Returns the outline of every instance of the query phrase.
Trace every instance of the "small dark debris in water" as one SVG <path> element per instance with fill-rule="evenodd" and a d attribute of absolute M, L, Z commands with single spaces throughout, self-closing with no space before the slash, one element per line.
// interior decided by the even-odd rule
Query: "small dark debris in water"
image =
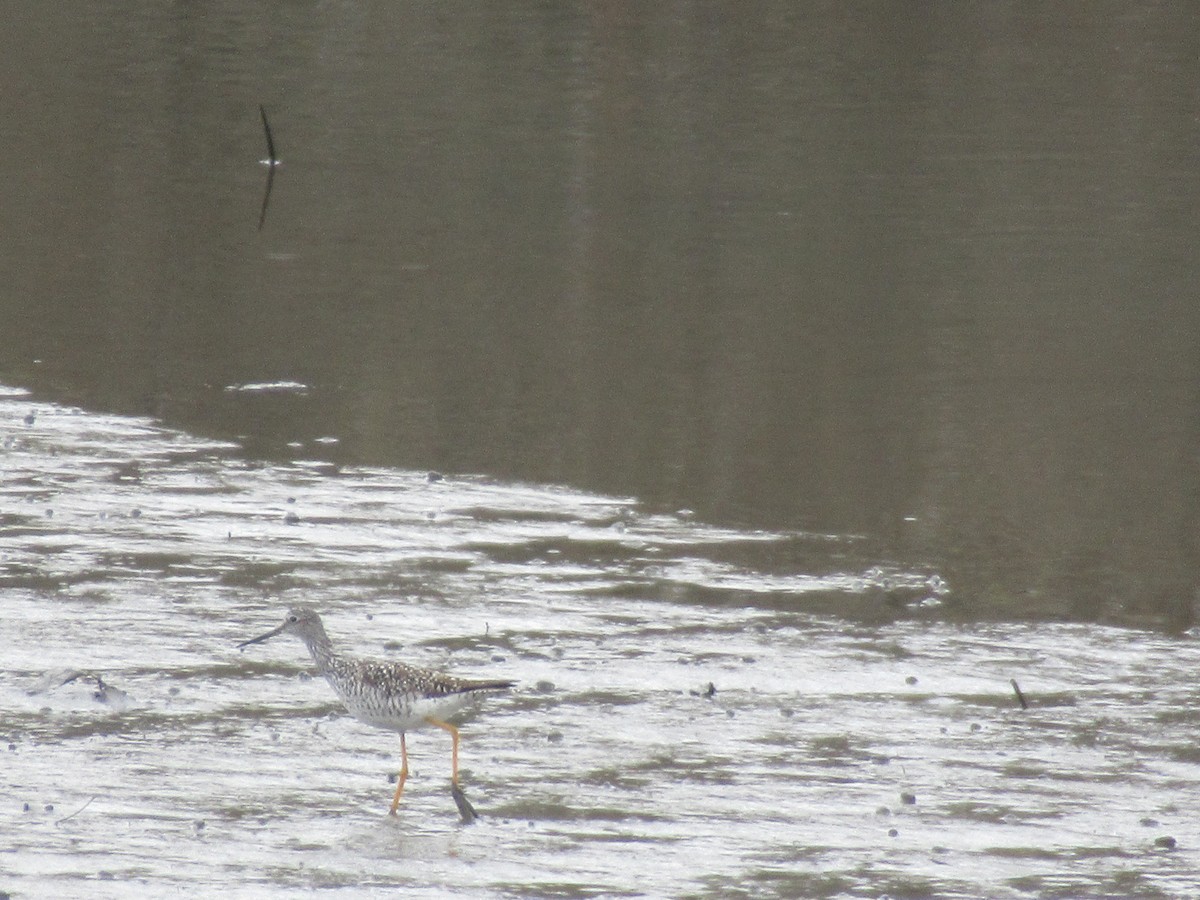
<path fill-rule="evenodd" d="M 978 732 L 982 730 L 982 725 L 978 723 L 971 723 L 969 730 L 973 733 Z"/>
<path fill-rule="evenodd" d="M 1177 840 L 1172 836 L 1162 836 L 1155 839 L 1154 846 L 1158 848 L 1172 850 L 1177 848 Z"/>
<path fill-rule="evenodd" d="M 781 716 L 785 718 L 790 718 L 794 715 L 794 711 L 791 708 L 785 707 L 780 710 Z"/>
<path fill-rule="evenodd" d="M 272 133 L 264 106 L 260 103 L 260 115 L 264 129 L 268 153 L 267 165 L 272 168 L 279 164 L 279 160 L 277 156 Z"/>
<path fill-rule="evenodd" d="M 304 681 L 309 681 L 312 679 L 312 675 L 308 672 L 301 672 L 298 676 L 299 680 Z"/>
<path fill-rule="evenodd" d="M 876 816 L 886 817 L 891 815 L 891 810 L 885 806 L 881 806 L 876 809 Z"/>
<path fill-rule="evenodd" d="M 132 482 L 139 482 L 141 478 L 140 466 L 137 460 L 131 460 L 120 465 L 116 468 L 112 476 L 112 480 L 119 483 Z"/>
<path fill-rule="evenodd" d="M 25 802 L 23 805 L 23 811 L 28 812 L 29 812 L 31 808 L 29 803 Z"/>
<path fill-rule="evenodd" d="M 493 654 L 490 658 L 492 662 L 501 663 L 506 661 L 506 656 L 499 654 Z"/>
<path fill-rule="evenodd" d="M 888 836 L 894 838 L 898 836 L 898 830 L 894 828 L 890 828 L 888 832 Z"/>
<path fill-rule="evenodd" d="M 693 696 L 701 696 L 710 699 L 714 696 L 717 690 L 713 682 L 709 682 L 707 686 L 702 690 L 689 690 L 689 694 Z"/>
<path fill-rule="evenodd" d="M 1139 820 L 1139 824 L 1145 827 L 1157 827 L 1161 824 L 1157 819 L 1146 817 Z"/>
<path fill-rule="evenodd" d="M 1028 709 L 1028 703 L 1018 683 L 1015 679 L 1010 679 L 1010 683 L 1017 699 L 1022 709 Z"/>
<path fill-rule="evenodd" d="M 444 481 L 445 476 L 439 472 L 433 471 L 427 472 L 427 482 L 432 483 Z"/>
<path fill-rule="evenodd" d="M 47 804 L 43 807 L 45 812 L 53 812 L 54 808 L 53 804 Z"/>
<path fill-rule="evenodd" d="M 36 417 L 34 413 L 30 413 L 25 416 L 23 420 L 25 425 L 31 426 L 35 423 Z"/>
<path fill-rule="evenodd" d="M 55 825 L 58 825 L 74 817 L 84 811 L 96 799 L 98 795 L 93 795 L 78 809 L 66 816 L 55 821 Z M 47 811 L 53 810 L 53 806 L 47 806 Z"/>
<path fill-rule="evenodd" d="M 202 830 L 206 828 L 206 824 L 205 820 L 197 820 L 194 824 L 195 829 L 198 831 Z"/>
<path fill-rule="evenodd" d="M 180 692 L 180 688 L 177 686 L 173 686 L 168 689 L 168 694 L 171 696 L 177 696 Z"/>
<path fill-rule="evenodd" d="M 908 792 L 902 792 L 900 795 L 901 803 L 907 805 L 915 805 L 917 801 L 915 794 Z"/>
<path fill-rule="evenodd" d="M 140 518 L 142 514 L 141 510 L 138 508 L 134 508 L 130 514 L 132 518 Z"/>
<path fill-rule="evenodd" d="M 905 680 L 905 683 L 910 686 L 918 684 L 918 677 L 909 675 Z"/>
<path fill-rule="evenodd" d="M 12 742 L 11 742 L 7 744 L 9 752 L 12 752 L 16 750 L 16 744 Z"/>
<path fill-rule="evenodd" d="M 726 712 L 727 718 L 733 719 L 736 714 L 734 709 L 727 709 Z"/>
<path fill-rule="evenodd" d="M 50 517 L 52 517 L 54 513 L 53 509 L 46 509 L 45 512 L 45 516 L 49 518 Z"/>
<path fill-rule="evenodd" d="M 300 518 L 294 511 L 290 511 L 284 515 L 284 523 L 288 525 L 296 525 L 300 523 Z"/>
<path fill-rule="evenodd" d="M 260 218 L 257 229 L 262 232 L 269 204 L 275 171 L 280 162 L 277 156 L 269 123 L 264 106 L 260 104 L 260 114 L 266 138 L 268 157 L 265 161 L 268 167 L 266 183 L 260 213 Z"/>
<path fill-rule="evenodd" d="M 555 686 L 553 682 L 548 680 L 538 680 L 535 685 L 536 690 L 541 693 L 550 693 L 555 690 Z"/>
<path fill-rule="evenodd" d="M 757 662 L 756 657 L 747 655 L 741 658 L 742 662 L 746 664 L 753 664 Z"/>
<path fill-rule="evenodd" d="M 452 786 L 452 796 L 458 809 L 463 823 L 466 824 L 471 824 L 478 818 L 478 814 L 474 808 L 467 799 L 460 786 L 456 784 Z"/>
<path fill-rule="evenodd" d="M 292 496 L 290 496 L 286 498 L 286 503 L 289 504 L 295 504 L 296 502 L 296 498 Z"/>
<path fill-rule="evenodd" d="M 561 731 L 553 730 L 547 736 L 548 743 L 557 744 L 563 742 L 563 735 Z"/>

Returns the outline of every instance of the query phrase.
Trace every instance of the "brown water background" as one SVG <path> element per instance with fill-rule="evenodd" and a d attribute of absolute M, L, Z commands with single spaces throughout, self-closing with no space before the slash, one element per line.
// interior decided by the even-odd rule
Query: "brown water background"
<path fill-rule="evenodd" d="M 240 4 L 122 9 L 24 8 L 6 28 L 0 170 L 4 177 L 0 369 L 6 380 L 92 407 L 149 414 L 210 436 L 240 436 L 251 453 L 474 473 L 633 495 L 663 509 L 689 508 L 708 521 L 868 536 L 881 557 L 938 566 L 972 616 L 1104 618 L 1131 615 L 1190 622 L 1197 509 L 1197 157 L 1200 15 L 1190 4 L 803 3 L 749 4 L 300 4 L 261 10 Z M 281 159 L 265 225 L 256 231 L 266 172 L 258 103 L 271 113 Z M 283 381 L 308 386 L 301 396 L 263 398 L 227 392 L 229 385 Z"/>

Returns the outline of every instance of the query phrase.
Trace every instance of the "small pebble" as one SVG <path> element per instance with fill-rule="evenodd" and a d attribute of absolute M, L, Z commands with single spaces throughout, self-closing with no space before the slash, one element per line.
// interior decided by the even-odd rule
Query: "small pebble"
<path fill-rule="evenodd" d="M 978 732 L 982 730 L 981 724 L 977 723 L 971 723 L 970 727 L 970 731 L 973 733 Z"/>
<path fill-rule="evenodd" d="M 25 802 L 23 805 L 23 811 L 28 812 L 31 808 L 29 803 Z"/>
<path fill-rule="evenodd" d="M 908 805 L 915 805 L 917 801 L 915 794 L 908 792 L 902 792 L 900 795 L 901 803 Z"/>
<path fill-rule="evenodd" d="M 549 743 L 557 744 L 562 742 L 563 736 L 560 731 L 555 730 L 555 731 L 548 732 L 547 739 Z"/>
<path fill-rule="evenodd" d="M 1175 838 L 1171 836 L 1162 836 L 1154 840 L 1154 846 L 1163 849 L 1175 849 L 1177 845 L 1177 842 Z"/>
<path fill-rule="evenodd" d="M 46 804 L 44 807 L 44 811 L 47 812 L 53 812 L 54 808 L 53 804 Z"/>
<path fill-rule="evenodd" d="M 427 482 L 432 483 L 439 482 L 444 480 L 444 475 L 435 471 L 431 471 L 427 473 Z"/>
<path fill-rule="evenodd" d="M 905 680 L 906 684 L 911 685 L 916 685 L 918 682 L 918 677 L 909 675 Z"/>
<path fill-rule="evenodd" d="M 547 680 L 538 680 L 535 685 L 536 690 L 541 693 L 549 693 L 554 691 L 555 687 L 554 682 Z"/>
<path fill-rule="evenodd" d="M 1161 824 L 1157 819 L 1146 817 L 1139 820 L 1139 824 L 1145 827 L 1157 827 Z"/>
<path fill-rule="evenodd" d="M 898 830 L 894 828 L 888 830 L 888 836 L 893 838 L 898 836 Z"/>
<path fill-rule="evenodd" d="M 294 525 L 299 524 L 300 518 L 294 511 L 290 511 L 284 515 L 284 523 L 288 525 Z"/>
<path fill-rule="evenodd" d="M 888 807 L 884 806 L 879 806 L 876 811 L 876 815 L 886 817 L 891 815 L 891 811 Z"/>
<path fill-rule="evenodd" d="M 780 710 L 781 715 L 785 718 L 789 718 L 794 715 L 794 711 L 790 708 L 785 707 Z"/>

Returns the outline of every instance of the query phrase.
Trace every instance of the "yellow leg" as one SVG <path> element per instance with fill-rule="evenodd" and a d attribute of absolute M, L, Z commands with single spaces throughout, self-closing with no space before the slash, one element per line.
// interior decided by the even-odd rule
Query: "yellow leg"
<path fill-rule="evenodd" d="M 446 722 L 430 717 L 426 717 L 425 721 L 432 725 L 447 731 L 451 734 L 452 740 L 452 784 L 457 787 L 458 783 L 458 759 L 459 733 L 456 727 Z"/>
<path fill-rule="evenodd" d="M 390 815 L 396 815 L 405 783 L 408 775 L 407 755 L 406 750 L 405 735 L 401 732 L 400 737 L 402 756 L 402 765 L 397 780 L 397 786 L 391 806 L 390 811 Z"/>

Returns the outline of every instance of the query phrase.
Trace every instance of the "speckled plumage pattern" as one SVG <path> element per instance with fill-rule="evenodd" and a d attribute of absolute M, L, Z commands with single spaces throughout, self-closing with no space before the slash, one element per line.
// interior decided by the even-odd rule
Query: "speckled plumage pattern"
<path fill-rule="evenodd" d="M 452 735 L 452 779 L 456 800 L 465 820 L 472 820 L 476 814 L 462 795 L 457 782 L 458 730 L 442 720 L 458 711 L 477 695 L 511 688 L 514 682 L 503 680 L 469 680 L 395 661 L 359 659 L 339 654 L 334 648 L 315 609 L 298 604 L 290 609 L 282 625 L 265 634 L 237 645 L 241 647 L 264 641 L 279 634 L 292 634 L 304 641 L 320 672 L 353 716 L 366 724 L 401 733 L 402 766 L 391 812 L 395 813 L 408 772 L 404 736 L 407 731 L 429 724 L 447 731 Z"/>
<path fill-rule="evenodd" d="M 358 659 L 338 655 L 333 649 L 316 614 L 312 612 L 313 620 L 301 634 L 319 670 L 353 716 L 367 724 L 398 732 L 405 732 L 424 725 L 429 717 L 442 718 L 452 715 L 481 693 L 510 688 L 513 682 L 462 679 L 400 662 Z"/>
<path fill-rule="evenodd" d="M 377 727 L 402 733 L 425 725 L 429 717 L 440 718 L 454 714 L 476 696 L 486 692 L 503 690 L 513 686 L 513 682 L 501 680 L 468 680 L 396 661 L 358 659 L 337 653 L 325 631 L 319 614 L 311 607 L 298 605 L 290 609 L 282 626 L 245 644 L 258 642 L 281 633 L 293 634 L 304 641 L 320 672 L 353 716 L 363 722 Z"/>

